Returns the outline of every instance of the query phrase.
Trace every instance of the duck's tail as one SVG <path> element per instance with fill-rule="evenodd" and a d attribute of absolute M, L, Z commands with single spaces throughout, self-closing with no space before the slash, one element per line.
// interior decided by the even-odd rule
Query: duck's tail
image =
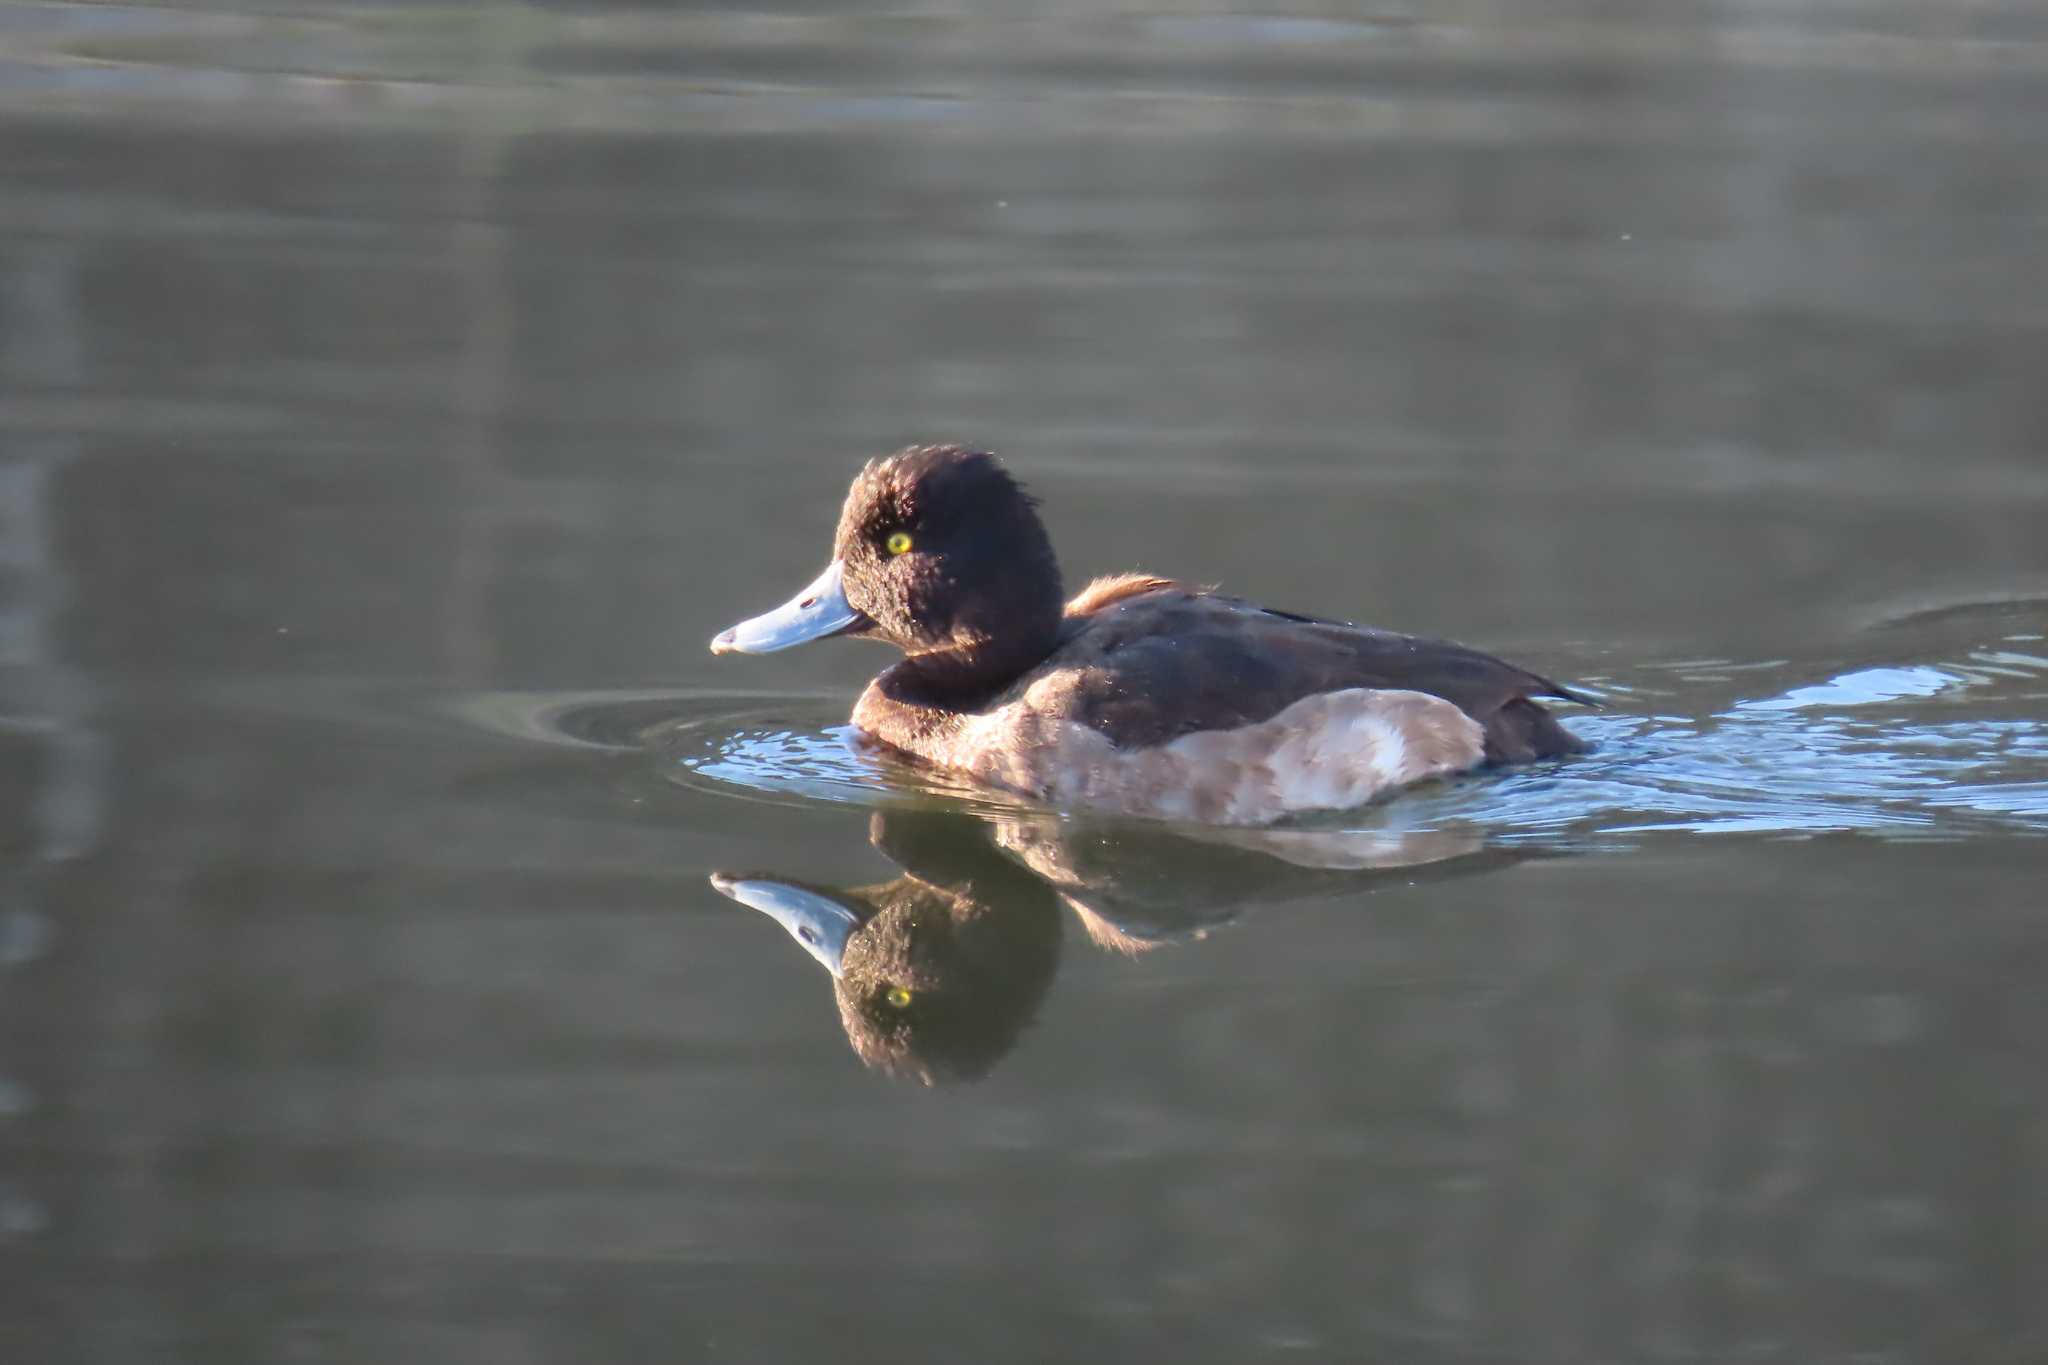
<path fill-rule="evenodd" d="M 1519 763 L 1538 759 L 1568 756 L 1586 751 L 1588 743 L 1568 730 L 1540 703 L 1525 696 L 1508 700 L 1484 720 L 1485 760 L 1490 763 Z M 1559 687 L 1553 694 L 1575 702 L 1581 699 Z"/>

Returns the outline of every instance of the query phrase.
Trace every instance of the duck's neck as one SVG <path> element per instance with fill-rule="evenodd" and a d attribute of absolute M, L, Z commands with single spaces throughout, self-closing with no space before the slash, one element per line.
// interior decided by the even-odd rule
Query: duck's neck
<path fill-rule="evenodd" d="M 1056 622 L 1041 630 L 1012 630 L 994 638 L 956 644 L 907 656 L 879 679 L 892 699 L 905 704 L 959 711 L 981 709 L 1049 656 L 1059 641 Z"/>

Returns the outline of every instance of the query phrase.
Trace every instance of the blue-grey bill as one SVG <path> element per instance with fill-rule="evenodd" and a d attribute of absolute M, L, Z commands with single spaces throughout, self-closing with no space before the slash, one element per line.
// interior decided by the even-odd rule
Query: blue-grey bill
<path fill-rule="evenodd" d="M 836 558 L 817 578 L 781 607 L 734 625 L 712 638 L 709 648 L 714 653 L 736 652 L 755 654 L 774 652 L 845 630 L 864 619 L 861 613 L 849 603 L 844 593 L 842 564 Z"/>
<path fill-rule="evenodd" d="M 852 910 L 825 895 L 785 883 L 762 879 L 737 879 L 714 873 L 710 879 L 712 886 L 722 894 L 746 906 L 765 913 L 782 925 L 808 952 L 836 978 L 842 974 L 841 962 L 848 938 L 861 923 Z"/>

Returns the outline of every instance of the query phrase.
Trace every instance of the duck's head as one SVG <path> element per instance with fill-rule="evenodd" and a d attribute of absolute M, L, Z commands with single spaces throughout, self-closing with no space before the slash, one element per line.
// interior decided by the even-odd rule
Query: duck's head
<path fill-rule="evenodd" d="M 713 653 L 766 653 L 834 635 L 855 635 L 888 641 L 918 659 L 987 666 L 1000 661 L 1044 657 L 1057 637 L 1063 604 L 1056 558 L 1030 498 L 992 455 L 958 445 L 912 446 L 866 466 L 853 482 L 841 515 L 830 562 L 822 573 L 782 607 L 727 628 L 709 643 Z"/>

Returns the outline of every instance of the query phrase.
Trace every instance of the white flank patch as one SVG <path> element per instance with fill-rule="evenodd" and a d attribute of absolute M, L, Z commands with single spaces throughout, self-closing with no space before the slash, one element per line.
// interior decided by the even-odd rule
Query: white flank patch
<path fill-rule="evenodd" d="M 1483 759 L 1482 727 L 1448 701 L 1410 690 L 1351 689 L 1305 698 L 1258 725 L 1194 733 L 1153 748 L 1121 752 L 1091 728 L 1033 713 L 1026 704 L 978 717 L 963 728 L 934 760 L 968 771 L 981 781 L 1059 804 L 1230 825 L 1262 824 L 1295 812 L 1355 807 L 1415 782 L 1470 769 Z"/>

